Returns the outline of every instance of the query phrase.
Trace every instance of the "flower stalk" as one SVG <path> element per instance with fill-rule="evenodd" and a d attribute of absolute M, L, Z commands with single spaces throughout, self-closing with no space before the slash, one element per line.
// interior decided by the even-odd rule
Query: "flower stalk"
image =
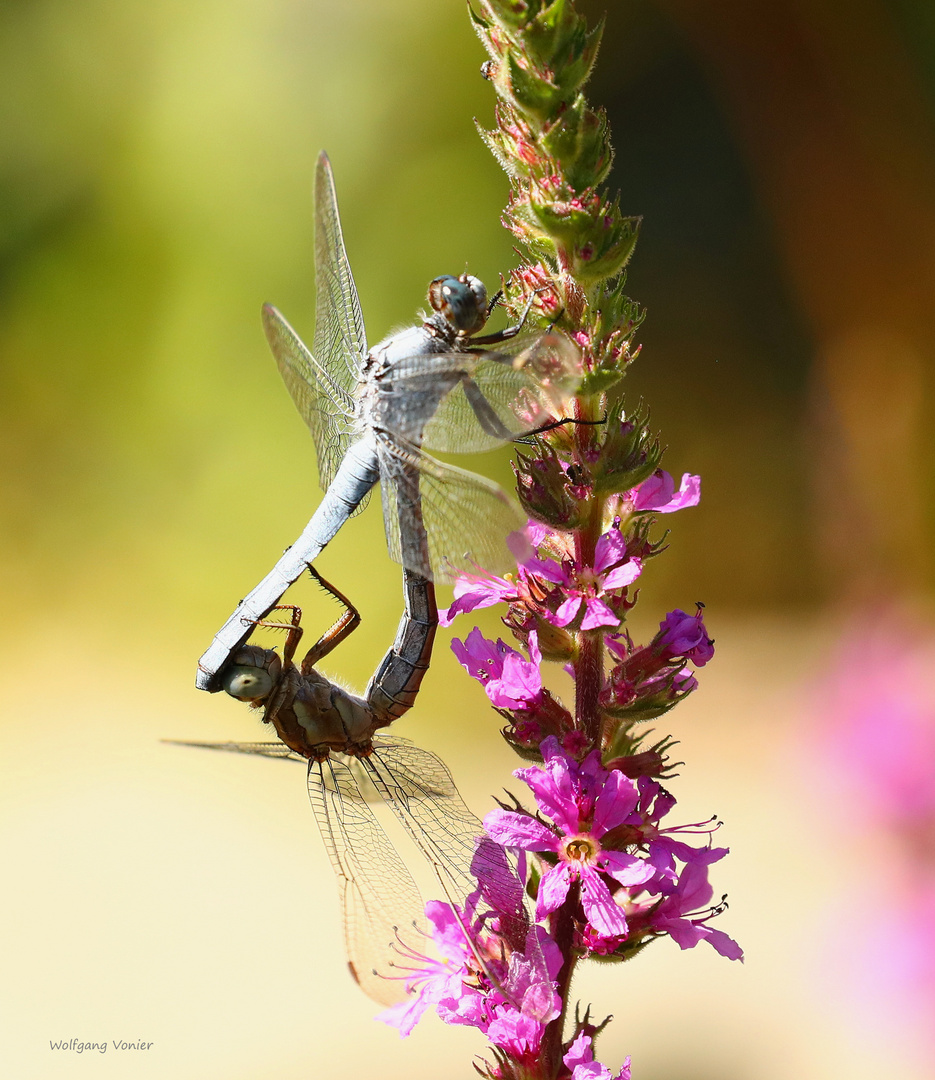
<path fill-rule="evenodd" d="M 571 341 L 581 361 L 574 398 L 555 405 L 556 425 L 534 437 L 515 463 L 518 496 L 530 520 L 524 537 L 516 536 L 517 570 L 500 578 L 481 568 L 458 579 L 443 625 L 480 607 L 507 604 L 503 622 L 521 648 L 486 639 L 477 627 L 451 646 L 468 673 L 482 684 L 510 745 L 531 764 L 514 772 L 532 791 L 535 810 L 513 797 L 486 816 L 484 845 L 499 853 L 496 888 L 478 862 L 478 889 L 456 913 L 427 912 L 448 960 L 443 970 L 432 960 L 409 970 L 414 1000 L 384 1015 L 405 1034 L 431 1004 L 445 1022 L 474 1025 L 488 1037 L 491 1059 L 476 1068 L 492 1080 L 629 1080 L 629 1058 L 616 1074 L 594 1059 L 594 1041 L 604 1026 L 569 1008 L 573 971 L 584 958 L 622 962 L 665 935 L 685 949 L 705 940 L 729 959 L 743 958 L 737 943 L 709 924 L 723 909 L 708 882 L 708 867 L 728 853 L 711 842 L 719 822 L 662 825 L 676 801 L 661 783 L 672 775 L 671 740 L 646 728 L 698 687 L 694 672 L 714 656 L 701 611 L 670 611 L 649 643 L 637 644 L 626 626 L 643 570 L 665 547 L 650 535 L 657 517 L 693 506 L 700 500 L 700 478 L 685 473 L 679 485 L 660 466 L 662 451 L 644 408 L 627 408 L 620 383 L 640 350 L 633 340 L 644 314 L 625 292 L 625 271 L 638 237 L 639 218 L 624 216 L 604 187 L 613 160 L 606 115 L 588 105 L 582 90 L 598 54 L 602 26 L 588 28 L 570 0 L 471 0 L 474 26 L 489 55 L 482 71 L 496 92 L 495 127 L 479 133 L 510 179 L 511 191 L 502 221 L 515 237 L 521 262 L 503 282 L 503 304 L 514 318 L 529 307 L 530 319 Z M 544 685 L 549 664 L 562 664 L 574 681 L 575 705 L 569 709 Z M 452 945 L 451 918 L 471 939 Z"/>

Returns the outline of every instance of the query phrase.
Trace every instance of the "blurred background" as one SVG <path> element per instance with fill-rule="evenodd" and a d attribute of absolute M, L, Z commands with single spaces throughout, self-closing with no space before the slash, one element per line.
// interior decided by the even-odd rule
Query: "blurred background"
<path fill-rule="evenodd" d="M 307 805 L 301 768 L 161 746 L 159 738 L 256 739 L 258 720 L 234 701 L 194 692 L 194 664 L 222 620 L 300 531 L 319 497 L 313 447 L 269 356 L 258 319 L 261 302 L 274 301 L 306 338 L 313 331 L 312 171 L 320 147 L 332 156 L 349 254 L 372 341 L 411 320 L 433 275 L 468 268 L 491 284 L 514 264 L 509 235 L 498 225 L 508 186 L 472 127 L 492 122 L 493 98 L 463 3 L 426 0 L 163 0 L 0 0 L 0 547 L 3 654 L 18 673 L 3 692 L 2 821 L 4 968 L 0 983 L 0 1065 L 16 1078 L 100 1075 L 238 1080 L 336 1075 L 469 1078 L 480 1036 L 427 1021 L 406 1042 L 381 1025 L 344 970 L 333 878 Z M 671 519 L 670 549 L 646 574 L 636 631 L 651 630 L 668 609 L 702 600 L 719 649 L 694 698 L 664 720 L 686 763 L 673 787 L 686 821 L 720 815 L 732 853 L 712 877 L 733 904 L 719 924 L 747 949 L 745 966 L 663 941 L 628 967 L 587 971 L 575 988 L 599 1015 L 616 1014 L 599 1053 L 615 1070 L 628 1052 L 639 1080 L 920 1079 L 935 1073 L 935 701 L 932 697 L 933 393 L 935 262 L 935 8 L 925 0 L 630 0 L 606 6 L 607 31 L 588 97 L 610 113 L 623 211 L 645 216 L 628 288 L 649 309 L 630 392 L 650 403 L 671 472 L 703 475 L 703 504 Z M 399 731 L 440 752 L 480 814 L 514 767 L 482 692 L 459 671 L 442 636 L 419 704 Z M 400 609 L 399 570 L 387 559 L 376 507 L 345 528 L 319 565 L 361 608 L 364 626 L 330 659 L 330 671 L 360 689 L 393 636 Z M 49 1040 L 152 1040 L 151 1051 L 76 1055 L 49 1049 Z M 335 610 L 312 588 L 298 594 L 310 629 L 329 624 Z M 507 481 L 505 460 L 466 463 Z"/>

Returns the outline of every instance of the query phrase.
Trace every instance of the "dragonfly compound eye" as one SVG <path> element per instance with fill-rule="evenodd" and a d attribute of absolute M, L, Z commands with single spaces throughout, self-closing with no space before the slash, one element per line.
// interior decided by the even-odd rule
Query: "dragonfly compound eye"
<path fill-rule="evenodd" d="M 229 694 L 237 699 L 246 701 L 263 699 L 269 694 L 273 687 L 274 681 L 269 672 L 264 668 L 241 665 L 232 665 L 223 672 L 221 679 L 221 683 L 224 690 Z"/>
<path fill-rule="evenodd" d="M 473 334 L 480 330 L 486 322 L 487 294 L 484 284 L 477 278 L 463 273 L 460 277 L 447 275 L 434 279 L 430 285 L 428 299 L 433 309 L 438 312 L 462 334 Z"/>

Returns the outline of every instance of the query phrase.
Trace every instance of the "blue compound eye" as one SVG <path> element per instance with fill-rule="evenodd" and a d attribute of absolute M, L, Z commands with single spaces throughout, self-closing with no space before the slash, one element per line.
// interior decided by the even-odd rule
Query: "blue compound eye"
<path fill-rule="evenodd" d="M 441 314 L 460 334 L 473 334 L 482 328 L 486 321 L 487 313 L 487 292 L 485 286 L 478 278 L 465 274 L 458 277 L 447 275 L 434 279 L 430 285 L 428 299 L 433 309 Z"/>

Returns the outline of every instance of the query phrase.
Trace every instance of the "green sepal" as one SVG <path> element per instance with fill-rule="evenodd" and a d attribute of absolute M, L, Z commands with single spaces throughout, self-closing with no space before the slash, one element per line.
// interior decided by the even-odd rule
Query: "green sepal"
<path fill-rule="evenodd" d="M 504 137 L 501 131 L 489 131 L 482 126 L 479 121 L 475 121 L 475 127 L 480 137 L 500 166 L 511 179 L 521 179 L 526 172 L 519 167 L 517 161 L 507 151 L 504 146 Z"/>
<path fill-rule="evenodd" d="M 624 372 L 620 370 L 610 369 L 598 369 L 588 372 L 583 376 L 578 389 L 578 395 L 584 397 L 590 397 L 606 393 L 622 380 Z"/>
<path fill-rule="evenodd" d="M 507 26 L 521 28 L 537 14 L 541 6 L 541 0 L 498 0 L 486 0 L 485 6 L 489 8 L 495 20 Z"/>
<path fill-rule="evenodd" d="M 615 278 L 607 279 L 599 285 L 596 296 L 592 300 L 593 321 L 592 336 L 606 348 L 625 343 L 637 330 L 645 318 L 646 312 L 625 293 L 626 277 L 625 273 Z"/>
<path fill-rule="evenodd" d="M 468 0 L 467 5 L 470 17 L 475 26 L 482 28 L 485 31 L 489 30 L 491 23 L 485 19 L 475 11 L 472 4 Z"/>
<path fill-rule="evenodd" d="M 669 696 L 669 692 L 664 690 L 650 697 L 626 706 L 615 707 L 611 706 L 602 708 L 602 712 L 609 718 L 624 721 L 629 724 L 641 723 L 660 717 L 669 711 L 692 691 L 685 691 L 673 697 Z M 605 752 L 609 760 L 617 756 L 625 756 L 625 752 L 616 752 L 615 735 L 611 740 Z"/>
<path fill-rule="evenodd" d="M 600 963 L 618 963 L 627 961 L 633 958 L 656 939 L 655 937 L 647 937 L 636 943 L 625 942 L 616 953 L 604 954 L 599 954 L 595 952 L 587 952 L 587 959 Z"/>
<path fill-rule="evenodd" d="M 536 202 L 532 196 L 529 201 L 530 208 L 545 233 L 566 243 L 589 243 L 588 235 L 593 231 L 594 222 L 591 212 L 585 208 L 571 207 L 568 202 Z"/>
<path fill-rule="evenodd" d="M 614 238 L 608 242 L 604 237 L 604 246 L 598 249 L 596 254 L 586 258 L 581 257 L 587 250 L 587 242 L 578 245 L 572 257 L 572 273 L 585 288 L 602 280 L 614 277 L 624 268 L 632 255 L 637 242 L 641 220 L 640 216 L 617 220 L 610 230 Z"/>
<path fill-rule="evenodd" d="M 542 144 L 549 155 L 561 163 L 565 179 L 572 190 L 579 192 L 594 188 L 605 180 L 612 166 L 613 156 L 608 137 L 608 124 L 604 110 L 590 110 L 582 93 L 578 94 L 568 108 L 542 135 Z"/>
<path fill-rule="evenodd" d="M 594 494 L 602 498 L 628 491 L 642 483 L 653 474 L 658 466 L 658 461 L 653 462 L 647 462 L 644 466 L 619 472 L 608 472 L 595 479 L 593 485 Z"/>
<path fill-rule="evenodd" d="M 562 104 L 562 91 L 534 70 L 529 70 L 520 65 L 511 51 L 507 56 L 510 83 L 511 97 L 520 110 L 530 113 L 544 120 L 553 117 Z"/>
<path fill-rule="evenodd" d="M 603 21 L 589 33 L 584 19 L 577 15 L 572 5 L 564 0 L 556 0 L 540 12 L 524 29 L 523 38 L 528 45 L 529 52 L 535 54 L 546 67 L 555 72 L 555 82 L 566 95 L 577 90 L 589 76 L 597 54 L 603 29 Z"/>
<path fill-rule="evenodd" d="M 630 418 L 624 417 L 624 403 L 622 399 L 612 404 L 608 413 L 604 439 L 597 460 L 591 464 L 593 490 L 596 496 L 605 497 L 631 490 L 654 473 L 661 462 L 663 451 L 658 439 L 647 429 L 648 414 L 636 414 Z"/>

